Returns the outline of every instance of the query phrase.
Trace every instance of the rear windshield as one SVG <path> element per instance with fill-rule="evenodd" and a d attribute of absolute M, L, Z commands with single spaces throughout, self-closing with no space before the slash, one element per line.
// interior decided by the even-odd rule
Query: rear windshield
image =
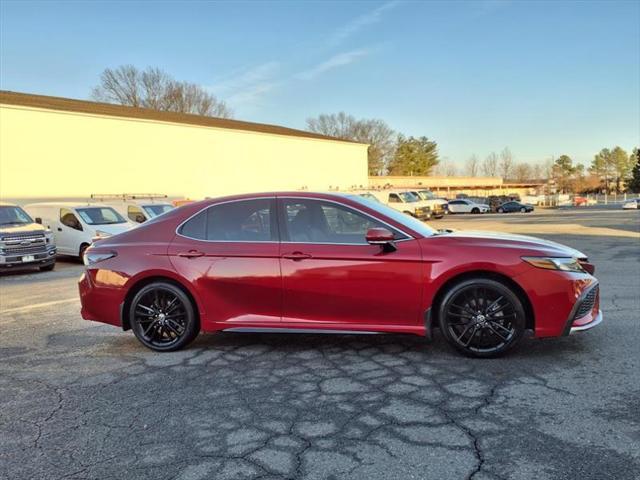
<path fill-rule="evenodd" d="M 0 225 L 22 224 L 26 224 L 33 223 L 33 221 L 29 215 L 21 208 L 16 206 L 0 206 Z"/>
<path fill-rule="evenodd" d="M 127 221 L 111 207 L 90 207 L 86 208 L 81 208 L 75 209 L 85 223 L 91 225 L 102 225 L 128 223 Z"/>
<path fill-rule="evenodd" d="M 143 207 L 149 218 L 153 218 L 159 215 L 161 215 L 173 209 L 174 207 L 168 204 L 156 204 L 152 205 L 147 205 Z"/>

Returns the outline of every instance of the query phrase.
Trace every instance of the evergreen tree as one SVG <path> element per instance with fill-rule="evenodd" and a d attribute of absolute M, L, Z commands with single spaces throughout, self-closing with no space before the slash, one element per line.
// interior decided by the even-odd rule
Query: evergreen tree
<path fill-rule="evenodd" d="M 399 135 L 397 141 L 396 151 L 389 165 L 389 175 L 416 176 L 427 176 L 430 172 L 439 162 L 436 142 L 430 140 L 426 137 L 406 137 Z"/>

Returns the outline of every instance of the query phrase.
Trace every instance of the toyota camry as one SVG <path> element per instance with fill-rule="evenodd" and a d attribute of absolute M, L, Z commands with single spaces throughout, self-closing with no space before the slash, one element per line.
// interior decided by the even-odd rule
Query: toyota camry
<path fill-rule="evenodd" d="M 79 282 L 83 318 L 131 330 L 143 345 L 157 351 L 171 351 L 187 346 L 200 331 L 263 332 L 375 333 L 414 334 L 430 338 L 435 327 L 454 348 L 472 357 L 497 357 L 517 344 L 527 330 L 537 337 L 558 337 L 591 328 L 601 322 L 598 281 L 593 277 L 594 267 L 583 253 L 561 244 L 531 237 L 484 232 L 440 231 L 385 205 L 354 194 L 295 192 L 244 195 L 206 200 L 169 211 L 130 231 L 96 241 L 84 254 L 86 269 Z"/>

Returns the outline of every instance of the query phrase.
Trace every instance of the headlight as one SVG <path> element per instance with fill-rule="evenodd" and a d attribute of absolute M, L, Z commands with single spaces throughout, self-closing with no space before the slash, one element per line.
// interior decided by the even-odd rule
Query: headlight
<path fill-rule="evenodd" d="M 96 237 L 103 238 L 109 237 L 113 235 L 111 233 L 99 230 L 97 230 L 96 233 Z"/>
<path fill-rule="evenodd" d="M 569 257 L 521 257 L 524 261 L 538 268 L 575 272 L 586 272 L 577 258 Z"/>
<path fill-rule="evenodd" d="M 87 266 L 95 264 L 95 263 L 103 261 L 113 257 L 117 256 L 117 253 L 112 251 L 106 252 L 94 252 L 88 249 L 83 256 L 83 263 Z"/>

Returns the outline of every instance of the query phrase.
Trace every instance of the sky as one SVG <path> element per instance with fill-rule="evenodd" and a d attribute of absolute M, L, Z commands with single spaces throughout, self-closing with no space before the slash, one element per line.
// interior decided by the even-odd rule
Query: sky
<path fill-rule="evenodd" d="M 0 0 L 0 89 L 88 100 L 102 70 L 125 64 L 160 67 L 178 79 L 198 83 L 228 103 L 238 119 L 305 129 L 306 119 L 322 113 L 346 112 L 360 118 L 378 118 L 405 135 L 426 136 L 438 143 L 440 156 L 462 167 L 473 153 L 481 158 L 508 145 L 517 162 L 538 162 L 565 154 L 586 165 L 601 148 L 619 145 L 629 151 L 640 144 L 640 1 L 527 2 L 523 1 L 349 1 L 159 2 L 145 1 L 39 2 Z"/>

